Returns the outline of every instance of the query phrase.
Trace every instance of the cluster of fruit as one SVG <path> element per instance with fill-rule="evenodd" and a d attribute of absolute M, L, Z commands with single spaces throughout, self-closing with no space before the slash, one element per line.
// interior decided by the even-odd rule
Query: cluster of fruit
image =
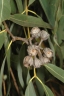
<path fill-rule="evenodd" d="M 38 27 L 33 27 L 31 30 L 30 35 L 31 33 L 31 36 L 29 40 L 30 43 L 27 49 L 28 54 L 29 55 L 25 57 L 23 61 L 24 66 L 28 68 L 32 66 L 35 68 L 40 68 L 41 66 L 42 65 L 50 62 L 51 58 L 53 57 L 53 53 L 51 49 L 46 47 L 47 48 L 42 48 L 41 45 L 43 41 L 47 40 L 50 36 L 51 35 L 47 34 L 49 33 L 44 30 L 41 31 Z M 40 38 L 40 41 L 38 45 L 36 41 L 36 43 L 32 43 L 32 40 L 35 38 L 36 39 Z"/>

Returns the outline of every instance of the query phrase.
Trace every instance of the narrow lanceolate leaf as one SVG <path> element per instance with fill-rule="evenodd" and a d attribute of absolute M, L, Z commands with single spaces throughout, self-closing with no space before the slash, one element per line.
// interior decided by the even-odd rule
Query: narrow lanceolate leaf
<path fill-rule="evenodd" d="M 28 16 L 20 14 L 15 14 L 17 15 L 12 15 L 10 18 L 10 20 L 17 24 L 22 25 L 20 26 L 33 27 L 39 26 L 38 27 L 51 28 L 51 27 L 48 23 L 44 22 L 41 18 L 34 17 L 32 16 Z"/>
<path fill-rule="evenodd" d="M 8 38 L 7 33 L 6 33 L 3 40 L 4 40 L 4 44 L 6 55 L 7 59 L 8 71 L 10 68 L 10 52 L 11 48 L 9 48 L 8 52 L 7 50 L 9 43 L 9 42 Z"/>
<path fill-rule="evenodd" d="M 44 86 L 44 90 L 46 94 L 46 96 L 54 96 L 54 95 L 50 89 L 45 85 Z"/>
<path fill-rule="evenodd" d="M 29 2 L 28 6 L 29 6 L 36 0 L 29 0 Z"/>
<path fill-rule="evenodd" d="M 0 25 L 1 23 L 1 22 L 9 18 L 11 10 L 10 9 L 10 0 L 0 0 Z"/>
<path fill-rule="evenodd" d="M 4 96 L 2 94 L 2 80 L 4 69 L 6 57 L 5 57 L 2 64 L 0 72 L 0 96 Z"/>
<path fill-rule="evenodd" d="M 28 83 L 30 84 L 28 85 L 26 91 L 25 92 L 25 96 L 36 96 L 35 90 L 32 83 Z"/>
<path fill-rule="evenodd" d="M 22 73 L 22 69 L 20 64 L 18 63 L 17 67 L 18 77 L 20 83 L 22 87 L 24 87 L 24 83 Z"/>
<path fill-rule="evenodd" d="M 16 2 L 19 13 L 21 13 L 23 10 L 22 0 L 16 0 Z"/>
<path fill-rule="evenodd" d="M 55 77 L 64 83 L 64 70 L 52 64 L 46 64 L 44 65 L 49 72 Z"/>
<path fill-rule="evenodd" d="M 53 27 L 55 22 L 55 17 L 57 9 L 58 3 L 60 1 L 56 0 L 39 0 L 40 3 L 46 15 L 49 22 Z"/>
<path fill-rule="evenodd" d="M 4 33 L 0 33 L 0 49 L 1 49 L 5 41 L 4 36 L 5 38 L 6 32 L 2 32 Z"/>
<path fill-rule="evenodd" d="M 25 96 L 36 96 L 36 94 L 32 81 L 28 84 L 28 85 L 25 92 Z M 29 72 L 28 70 L 27 78 L 26 82 L 28 83 L 31 77 L 30 76 Z"/>

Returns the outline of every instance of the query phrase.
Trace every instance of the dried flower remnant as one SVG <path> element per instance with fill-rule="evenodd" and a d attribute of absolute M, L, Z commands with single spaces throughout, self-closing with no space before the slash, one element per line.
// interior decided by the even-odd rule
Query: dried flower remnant
<path fill-rule="evenodd" d="M 33 65 L 33 58 L 30 56 L 26 56 L 23 61 L 24 66 L 28 68 L 29 67 Z"/>
<path fill-rule="evenodd" d="M 49 48 L 44 48 L 44 50 L 43 51 L 46 56 L 46 57 L 51 58 L 53 57 L 53 53 L 51 49 Z"/>
<path fill-rule="evenodd" d="M 34 27 L 31 29 L 31 33 L 30 33 L 33 38 L 37 38 L 40 37 L 40 29 L 38 27 Z"/>
<path fill-rule="evenodd" d="M 36 56 L 38 52 L 36 46 L 37 45 L 32 45 L 28 46 L 28 47 L 27 51 L 30 56 Z"/>
<path fill-rule="evenodd" d="M 42 30 L 41 32 L 41 36 L 40 34 L 42 41 L 43 39 L 43 41 L 48 39 L 49 37 L 48 31 L 47 33 L 45 30 Z"/>

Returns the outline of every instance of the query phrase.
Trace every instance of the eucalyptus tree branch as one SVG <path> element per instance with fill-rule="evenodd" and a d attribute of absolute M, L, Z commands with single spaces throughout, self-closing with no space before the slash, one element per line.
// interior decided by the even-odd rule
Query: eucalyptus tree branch
<path fill-rule="evenodd" d="M 12 38 L 12 42 L 17 41 L 15 40 L 19 40 L 25 42 L 27 45 L 28 43 L 28 39 L 19 37 L 18 36 L 14 36 L 10 31 L 6 23 L 7 22 L 3 22 L 4 26 L 6 29 L 6 30 L 11 37 Z"/>

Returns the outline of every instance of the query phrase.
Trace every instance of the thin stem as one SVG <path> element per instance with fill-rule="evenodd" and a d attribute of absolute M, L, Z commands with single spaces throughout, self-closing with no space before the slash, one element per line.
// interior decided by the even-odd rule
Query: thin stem
<path fill-rule="evenodd" d="M 28 15 L 28 9 L 27 0 L 26 1 L 26 9 L 25 7 L 26 11 L 26 15 Z M 27 26 L 28 34 L 28 38 L 30 38 L 29 26 L 28 28 Z"/>
<path fill-rule="evenodd" d="M 40 82 L 44 89 L 47 95 L 48 96 L 49 96 L 49 95 L 45 87 L 45 86 L 40 79 L 36 76 L 36 79 Z"/>
<path fill-rule="evenodd" d="M 35 77 L 34 75 L 29 81 L 29 84 Z"/>
<path fill-rule="evenodd" d="M 12 43 L 12 40 L 11 40 L 8 46 L 7 51 L 8 51 Z"/>
<path fill-rule="evenodd" d="M 36 69 L 34 67 L 34 75 L 36 78 Z"/>
<path fill-rule="evenodd" d="M 10 67 L 10 73 L 12 77 L 15 87 L 19 95 L 19 90 L 18 86 L 16 82 L 16 80 L 13 73 L 12 69 Z"/>
<path fill-rule="evenodd" d="M 4 79 L 3 81 L 3 86 L 4 96 L 6 96 L 6 87 Z"/>
<path fill-rule="evenodd" d="M 11 33 L 5 21 L 3 22 L 4 26 L 11 37 L 14 38 L 13 34 Z"/>
<path fill-rule="evenodd" d="M 37 14 L 37 13 L 31 10 L 28 10 L 28 12 L 32 13 L 38 17 L 42 18 Z"/>
<path fill-rule="evenodd" d="M 25 36 L 27 39 L 27 35 L 26 32 L 25 27 L 23 27 Z"/>
<path fill-rule="evenodd" d="M 42 38 L 39 44 L 40 47 L 43 41 Z"/>
<path fill-rule="evenodd" d="M 6 30 L 5 28 L 4 30 L 0 31 L 0 34 L 7 31 Z"/>
<path fill-rule="evenodd" d="M 28 44 L 28 40 L 25 38 L 18 37 L 13 35 L 10 31 L 6 23 L 7 22 L 3 22 L 4 25 L 8 33 L 11 37 L 12 38 L 12 42 L 17 41 L 15 40 L 19 40 L 25 42 L 27 44 Z"/>

